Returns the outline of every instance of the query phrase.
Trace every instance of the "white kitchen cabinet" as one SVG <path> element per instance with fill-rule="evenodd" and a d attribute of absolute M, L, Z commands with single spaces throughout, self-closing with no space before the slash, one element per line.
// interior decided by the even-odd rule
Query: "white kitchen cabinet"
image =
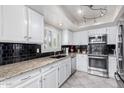
<path fill-rule="evenodd" d="M 78 71 L 82 71 L 87 72 L 88 66 L 88 55 L 86 54 L 77 54 L 76 57 L 77 65 L 77 69 Z"/>
<path fill-rule="evenodd" d="M 73 32 L 73 44 L 76 45 L 88 45 L 88 31 L 82 31 L 78 32 Z"/>
<path fill-rule="evenodd" d="M 52 68 L 51 69 L 47 71 L 42 74 L 42 88 L 57 88 L 58 86 L 58 68 L 56 67 Z"/>
<path fill-rule="evenodd" d="M 105 28 L 100 28 L 98 29 L 89 30 L 88 32 L 88 36 L 93 35 L 100 35 L 107 34 L 107 29 Z"/>
<path fill-rule="evenodd" d="M 11 42 L 26 42 L 27 38 L 26 39 L 27 33 L 27 18 L 26 7 L 21 5 L 6 5 L 2 6 L 2 20 L 3 18 L 2 22 L 3 30 L 1 39 L 4 41 Z"/>
<path fill-rule="evenodd" d="M 5 80 L 0 83 L 2 83 L 1 87 L 12 88 L 18 88 L 16 87 L 20 88 L 27 87 L 27 88 L 32 86 L 33 88 L 34 86 L 32 85 L 37 85 L 35 87 L 41 87 L 41 83 L 40 85 L 41 81 L 40 82 L 41 78 L 41 74 L 40 69 L 37 69 L 23 73 L 11 78 Z"/>
<path fill-rule="evenodd" d="M 42 15 L 28 8 L 28 31 L 29 29 L 28 34 L 28 42 L 31 43 L 36 43 L 40 44 L 43 43 L 43 35 L 44 33 L 43 34 L 44 30 L 43 16 Z"/>
<path fill-rule="evenodd" d="M 68 30 L 68 29 L 64 30 L 62 32 L 62 45 L 72 45 L 73 43 L 73 32 Z"/>
<path fill-rule="evenodd" d="M 0 40 L 2 36 L 2 20 L 3 22 L 2 17 L 2 6 L 0 4 Z"/>
<path fill-rule="evenodd" d="M 58 77 L 58 81 L 60 87 L 64 82 L 66 79 L 66 64 L 63 62 L 59 64 L 59 68 Z"/>
<path fill-rule="evenodd" d="M 116 44 L 117 43 L 117 39 L 118 27 L 116 26 L 112 27 L 108 27 L 107 30 L 107 36 L 108 34 L 107 43 L 110 44 Z"/>
<path fill-rule="evenodd" d="M 60 51 L 61 51 L 61 39 L 62 41 L 61 36 L 61 31 L 57 31 L 57 49 L 55 50 Z"/>
<path fill-rule="evenodd" d="M 66 63 L 66 78 L 68 78 L 71 74 L 71 59 L 69 57 L 66 61 L 65 59 Z"/>
<path fill-rule="evenodd" d="M 109 56 L 108 59 L 108 63 L 109 63 L 108 67 L 109 77 L 114 78 L 114 74 L 117 70 L 117 63 L 116 56 Z"/>
<path fill-rule="evenodd" d="M 17 86 L 17 88 L 41 88 L 41 75 L 40 75 L 33 77 L 30 79 L 26 81 L 24 81 L 26 82 L 21 85 Z"/>

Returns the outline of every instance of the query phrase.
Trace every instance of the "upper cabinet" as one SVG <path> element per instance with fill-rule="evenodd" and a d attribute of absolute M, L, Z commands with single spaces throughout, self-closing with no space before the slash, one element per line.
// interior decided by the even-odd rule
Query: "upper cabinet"
<path fill-rule="evenodd" d="M 108 37 L 107 42 L 109 44 L 116 44 L 117 42 L 117 37 L 118 27 L 116 26 L 112 27 L 108 27 L 107 30 Z"/>
<path fill-rule="evenodd" d="M 72 45 L 73 43 L 73 32 L 68 30 L 68 29 L 64 30 L 62 32 L 62 45 Z"/>
<path fill-rule="evenodd" d="M 2 31 L 2 6 L 0 4 L 0 37 L 1 39 Z"/>
<path fill-rule="evenodd" d="M 88 32 L 88 36 L 93 35 L 100 35 L 107 34 L 107 29 L 105 28 L 99 28 L 101 29 L 97 29 L 89 30 Z"/>
<path fill-rule="evenodd" d="M 28 43 L 41 44 L 43 42 L 43 38 L 44 26 L 43 16 L 36 12 L 30 9 L 25 6 L 21 5 L 2 5 L 4 6 L 0 6 L 0 19 L 3 21 L 0 21 L 0 36 L 1 34 L 0 41 L 3 42 L 10 42 L 14 43 L 12 42 L 23 43 Z"/>
<path fill-rule="evenodd" d="M 3 29 L 2 36 L 2 40 L 10 42 L 26 42 L 27 30 L 27 20 L 26 7 L 19 5 L 18 6 L 14 5 L 15 6 L 11 5 L 4 5 L 6 6 L 2 6 L 2 18 L 3 16 L 2 20 L 3 18 L 2 23 Z"/>
<path fill-rule="evenodd" d="M 88 45 L 88 31 L 82 31 L 78 32 L 73 32 L 73 44 L 76 45 Z"/>
<path fill-rule="evenodd" d="M 28 39 L 30 43 L 40 43 L 38 44 L 43 43 L 43 34 L 44 30 L 43 32 L 44 29 L 43 16 L 36 12 L 28 8 L 28 31 L 29 29 L 28 34 Z"/>

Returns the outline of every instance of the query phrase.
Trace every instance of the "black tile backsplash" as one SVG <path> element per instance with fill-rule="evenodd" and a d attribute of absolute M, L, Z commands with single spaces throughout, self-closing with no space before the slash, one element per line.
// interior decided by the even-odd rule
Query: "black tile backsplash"
<path fill-rule="evenodd" d="M 78 52 L 79 49 L 81 54 L 82 51 L 86 51 L 87 53 L 87 49 L 88 45 L 63 45 L 62 48 L 69 48 L 69 51 L 70 53 L 72 48 L 73 50 L 73 52 Z"/>
<path fill-rule="evenodd" d="M 33 44 L 26 44 L 12 43 L 0 43 L 0 65 L 4 65 L 18 62 L 27 60 L 39 57 L 41 56 L 41 45 Z M 36 52 L 39 51 L 38 53 Z"/>

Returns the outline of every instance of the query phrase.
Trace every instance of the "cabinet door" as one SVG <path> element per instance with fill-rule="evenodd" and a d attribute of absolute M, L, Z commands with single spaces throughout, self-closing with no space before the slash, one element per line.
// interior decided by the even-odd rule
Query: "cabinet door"
<path fill-rule="evenodd" d="M 26 80 L 24 84 L 21 85 L 21 86 L 19 86 L 20 88 L 41 88 L 41 75 L 39 75 L 35 77 L 32 77 L 33 78 L 26 81 Z M 17 87 L 18 87 L 18 86 Z"/>
<path fill-rule="evenodd" d="M 108 37 L 107 42 L 109 44 L 116 44 L 117 42 L 117 37 L 118 27 L 114 26 L 116 27 L 108 27 L 107 30 Z"/>
<path fill-rule="evenodd" d="M 71 74 L 71 61 L 69 60 L 67 60 L 66 67 L 66 78 L 68 78 Z"/>
<path fill-rule="evenodd" d="M 87 72 L 88 66 L 88 56 L 86 55 L 81 54 L 77 54 L 76 58 L 77 60 L 77 69 L 78 71 L 82 71 Z"/>
<path fill-rule="evenodd" d="M 43 33 L 44 29 L 43 16 L 36 12 L 30 9 L 28 9 L 28 31 L 29 29 L 28 33 L 28 37 L 29 43 L 36 43 L 40 44 L 43 43 Z"/>
<path fill-rule="evenodd" d="M 97 29 L 89 30 L 88 33 L 89 37 L 91 35 L 100 35 L 107 34 L 107 32 L 106 28 L 101 28 Z"/>
<path fill-rule="evenodd" d="M 109 67 L 108 65 L 109 73 L 109 77 L 114 78 L 114 74 L 117 70 L 117 64 L 116 57 L 114 56 L 109 56 Z"/>
<path fill-rule="evenodd" d="M 56 67 L 46 72 L 42 75 L 42 87 L 45 88 L 57 88 L 58 86 L 58 67 L 57 69 Z"/>
<path fill-rule="evenodd" d="M 1 17 L 2 13 L 2 6 L 0 4 L 0 38 L 1 40 L 2 32 L 2 23 L 3 19 L 2 21 L 2 15 Z"/>
<path fill-rule="evenodd" d="M 66 64 L 62 63 L 61 65 L 60 63 L 59 70 L 59 86 L 63 84 L 66 79 Z"/>
<path fill-rule="evenodd" d="M 59 31 L 57 31 L 57 51 L 61 51 L 61 32 Z"/>
<path fill-rule="evenodd" d="M 79 32 L 73 32 L 73 44 L 76 45 L 88 45 L 88 32 L 86 31 L 81 31 Z"/>
<path fill-rule="evenodd" d="M 27 38 L 26 40 L 27 32 L 27 20 L 26 7 L 21 5 L 4 5 L 3 8 L 3 31 L 2 36 L 3 40 L 7 41 L 10 42 L 8 41 L 15 42 L 26 42 Z"/>

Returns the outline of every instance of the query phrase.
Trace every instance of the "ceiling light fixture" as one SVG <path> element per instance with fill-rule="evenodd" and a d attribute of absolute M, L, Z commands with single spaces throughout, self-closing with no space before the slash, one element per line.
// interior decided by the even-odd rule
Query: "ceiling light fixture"
<path fill-rule="evenodd" d="M 59 26 L 62 26 L 64 24 L 60 23 L 59 22 Z"/>
<path fill-rule="evenodd" d="M 93 5 L 80 5 L 81 11 L 82 11 L 83 10 L 82 6 L 85 6 L 89 8 L 91 12 L 92 11 L 94 13 L 98 12 L 97 13 L 99 14 L 92 16 L 90 16 L 90 17 L 86 15 L 82 15 L 82 19 L 85 24 L 88 22 L 86 21 L 93 20 L 94 20 L 94 23 L 96 23 L 96 19 L 100 18 L 106 15 L 107 13 L 107 9 L 105 8 L 100 7 L 102 8 L 95 8 L 95 6 Z M 81 12 L 81 13 L 82 13 L 83 12 Z"/>
<path fill-rule="evenodd" d="M 77 12 L 79 13 L 77 14 L 81 14 L 82 12 L 83 11 L 79 9 Z"/>

